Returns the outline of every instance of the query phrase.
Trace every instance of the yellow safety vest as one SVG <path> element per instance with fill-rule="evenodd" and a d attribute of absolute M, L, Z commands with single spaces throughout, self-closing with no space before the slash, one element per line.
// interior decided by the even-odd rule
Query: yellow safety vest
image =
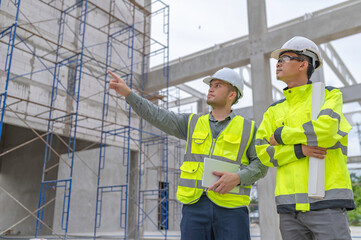
<path fill-rule="evenodd" d="M 241 169 L 249 165 L 249 160 L 247 159 L 246 152 L 252 139 L 254 128 L 254 122 L 246 119 L 240 116 L 236 116 L 231 120 L 227 126 L 216 138 L 212 138 L 212 135 L 209 122 L 209 114 L 200 116 L 194 115 L 189 116 L 187 139 L 187 144 L 183 163 L 180 168 L 181 172 L 177 192 L 177 199 L 184 204 L 191 204 L 197 202 L 205 190 L 209 199 L 219 206 L 229 208 L 237 208 L 243 206 L 248 206 L 250 199 L 250 192 L 251 186 L 239 187 L 239 193 L 233 193 L 221 194 L 211 191 L 207 191 L 201 186 L 203 171 L 203 161 L 205 157 L 211 158 L 227 162 L 238 163 Z"/>
<path fill-rule="evenodd" d="M 264 165 L 277 168 L 277 179 L 275 193 L 278 212 L 305 211 L 329 208 L 342 208 L 353 209 L 355 206 L 350 178 L 346 163 L 347 157 L 348 133 L 351 127 L 342 113 L 342 94 L 340 90 L 332 87 L 325 87 L 325 102 L 316 120 L 311 120 L 312 84 L 308 84 L 283 91 L 286 98 L 271 105 L 264 115 L 263 120 L 257 132 L 256 139 L 256 149 L 258 157 Z M 308 197 L 308 173 L 309 157 L 305 157 L 302 152 L 302 144 L 327 148 L 327 153 L 325 157 L 325 197 L 319 200 Z M 274 134 L 279 145 L 273 146 L 269 145 L 270 137 Z"/>

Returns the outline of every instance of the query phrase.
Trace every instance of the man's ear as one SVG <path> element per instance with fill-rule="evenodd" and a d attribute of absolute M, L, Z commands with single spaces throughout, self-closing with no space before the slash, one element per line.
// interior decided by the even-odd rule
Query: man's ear
<path fill-rule="evenodd" d="M 299 70 L 300 71 L 306 70 L 307 72 L 309 62 L 307 61 L 302 61 L 300 65 Z"/>
<path fill-rule="evenodd" d="M 234 91 L 231 91 L 229 95 L 230 100 L 231 99 L 236 99 L 237 95 L 238 94 Z M 235 98 L 233 98 L 233 97 L 234 97 Z"/>

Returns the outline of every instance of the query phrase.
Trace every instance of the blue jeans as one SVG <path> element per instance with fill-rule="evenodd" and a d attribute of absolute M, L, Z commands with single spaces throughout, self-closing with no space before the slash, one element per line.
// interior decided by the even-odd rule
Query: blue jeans
<path fill-rule="evenodd" d="M 183 205 L 182 214 L 183 214 L 180 227 L 181 229 L 181 239 L 184 240 L 250 240 L 249 216 L 247 207 L 235 208 L 230 209 L 221 207 L 215 204 L 206 196 L 202 196 L 198 202 L 190 205 Z"/>

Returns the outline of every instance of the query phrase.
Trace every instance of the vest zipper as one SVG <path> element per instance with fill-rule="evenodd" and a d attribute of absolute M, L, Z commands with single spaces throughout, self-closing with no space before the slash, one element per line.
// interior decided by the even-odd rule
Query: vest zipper
<path fill-rule="evenodd" d="M 211 158 L 211 156 L 214 150 L 216 141 L 217 138 L 212 138 L 212 143 L 209 155 L 209 158 Z"/>
<path fill-rule="evenodd" d="M 226 125 L 223 130 L 219 132 L 216 138 L 213 138 L 213 135 L 212 138 L 212 143 L 209 155 L 209 157 L 210 159 L 212 155 L 215 147 L 215 144 L 218 138 L 223 131 L 227 128 L 229 124 L 232 120 L 232 119 L 227 123 L 227 127 Z M 212 131 L 211 130 L 211 135 L 212 135 Z"/>

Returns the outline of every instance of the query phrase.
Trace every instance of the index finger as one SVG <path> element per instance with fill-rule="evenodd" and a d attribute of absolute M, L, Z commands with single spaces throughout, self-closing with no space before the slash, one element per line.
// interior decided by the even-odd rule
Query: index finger
<path fill-rule="evenodd" d="M 118 76 L 114 73 L 112 71 L 108 70 L 108 72 L 111 76 L 115 78 L 119 78 L 119 76 Z"/>

